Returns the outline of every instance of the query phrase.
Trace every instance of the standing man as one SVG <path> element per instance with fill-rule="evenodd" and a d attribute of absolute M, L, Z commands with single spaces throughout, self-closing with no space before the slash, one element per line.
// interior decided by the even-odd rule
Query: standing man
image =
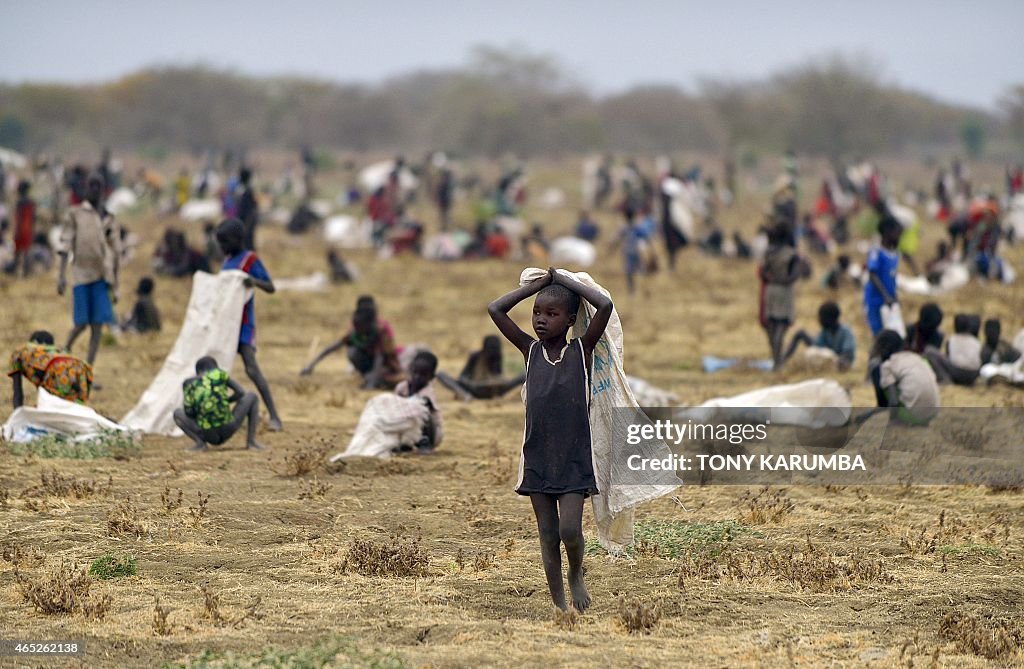
<path fill-rule="evenodd" d="M 250 168 L 241 168 L 239 175 L 240 187 L 242 191 L 241 195 L 237 201 L 238 205 L 237 216 L 244 226 L 244 250 L 255 251 L 255 230 L 259 218 L 258 204 L 251 185 L 252 174 Z"/>
<path fill-rule="evenodd" d="M 73 315 L 74 325 L 65 348 L 70 351 L 76 339 L 87 327 L 91 329 L 89 347 L 86 360 L 92 367 L 99 347 L 103 323 L 114 323 L 112 303 L 117 301 L 118 275 L 120 252 L 120 237 L 112 215 L 105 210 L 102 203 L 105 184 L 102 176 L 95 173 L 87 178 L 84 202 L 70 208 L 64 220 L 59 249 L 60 262 L 57 289 L 59 295 L 63 295 L 66 289 L 66 271 L 70 254 L 73 288 Z"/>

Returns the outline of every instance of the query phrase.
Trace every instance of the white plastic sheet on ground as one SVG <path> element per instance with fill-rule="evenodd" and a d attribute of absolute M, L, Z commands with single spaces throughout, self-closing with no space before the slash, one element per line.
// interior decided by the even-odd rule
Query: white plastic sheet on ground
<path fill-rule="evenodd" d="M 183 404 L 182 382 L 195 374 L 195 364 L 198 359 L 208 355 L 215 358 L 220 368 L 230 373 L 237 352 L 243 307 L 253 292 L 242 285 L 247 273 L 237 270 L 227 270 L 215 275 L 197 271 L 193 277 L 192 293 L 178 338 L 159 372 L 134 408 L 121 420 L 124 425 L 147 433 L 171 436 L 183 436 L 173 421 L 173 411 Z"/>
<path fill-rule="evenodd" d="M 591 242 L 575 237 L 565 236 L 554 239 L 550 246 L 550 259 L 553 264 L 574 266 L 586 268 L 594 264 L 597 257 L 596 247 Z"/>
<path fill-rule="evenodd" d="M 278 291 L 309 292 L 321 292 L 327 289 L 329 282 L 327 275 L 323 272 L 318 271 L 305 276 L 283 278 L 274 280 L 275 286 Z"/>
<path fill-rule="evenodd" d="M 678 396 L 672 392 L 661 389 L 638 377 L 631 376 L 627 376 L 627 382 L 637 401 L 642 407 L 666 407 L 674 405 L 678 402 Z"/>
<path fill-rule="evenodd" d="M 2 435 L 5 440 L 15 443 L 26 443 L 46 434 L 64 435 L 79 440 L 86 440 L 96 437 L 103 431 L 123 431 L 129 429 L 104 417 L 90 407 L 65 400 L 49 393 L 44 388 L 38 388 L 37 407 L 22 406 L 14 410 L 2 427 Z"/>
<path fill-rule="evenodd" d="M 931 284 L 924 276 L 912 277 L 900 274 L 897 275 L 897 286 L 898 292 L 919 295 L 931 296 L 940 295 L 961 288 L 969 282 L 970 276 L 968 268 L 962 262 L 949 266 L 943 274 L 938 285 Z"/>
<path fill-rule="evenodd" d="M 368 220 L 360 221 L 354 217 L 347 215 L 337 215 L 329 218 L 324 222 L 323 233 L 325 241 L 340 248 L 349 249 L 363 249 L 372 247 L 372 223 Z"/>
<path fill-rule="evenodd" d="M 743 408 L 754 410 L 750 419 L 771 418 L 772 424 L 801 426 L 812 428 L 837 427 L 848 423 L 852 409 L 852 401 L 848 392 L 834 379 L 813 379 L 795 384 L 770 386 L 729 397 L 714 398 L 688 410 L 686 415 L 691 418 L 709 421 L 719 414 L 737 418 L 733 410 Z M 720 408 L 731 411 L 719 412 Z M 772 409 L 783 409 L 776 412 Z"/>
<path fill-rule="evenodd" d="M 594 466 L 599 495 L 591 497 L 600 543 L 608 552 L 619 553 L 633 541 L 633 508 L 669 493 L 679 487 L 674 485 L 643 485 L 641 481 L 633 480 L 629 486 L 614 486 L 610 480 L 614 443 L 614 424 L 618 407 L 640 409 L 623 370 L 623 334 L 618 312 L 614 310 L 605 332 L 594 351 L 594 368 L 591 380 L 592 391 L 590 414 Z M 582 299 L 580 309 L 571 337 L 582 337 L 596 309 Z M 575 273 L 559 270 L 584 284 L 593 287 L 606 295 L 610 294 L 586 273 Z M 547 270 L 527 267 L 521 274 L 520 285 L 524 285 L 543 276 Z M 657 449 L 659 457 L 670 457 L 671 451 L 663 442 Z"/>
<path fill-rule="evenodd" d="M 332 457 L 329 461 L 334 462 L 350 457 L 360 456 L 367 457 L 389 457 L 393 449 L 403 445 L 414 445 L 421 439 L 423 426 L 429 418 L 429 410 L 420 397 L 405 398 L 391 393 L 378 395 L 368 400 L 356 426 L 355 432 L 345 451 Z"/>
<path fill-rule="evenodd" d="M 179 217 L 188 221 L 216 221 L 222 217 L 222 207 L 219 200 L 212 198 L 205 199 L 192 199 L 185 202 L 181 207 L 178 213 Z"/>

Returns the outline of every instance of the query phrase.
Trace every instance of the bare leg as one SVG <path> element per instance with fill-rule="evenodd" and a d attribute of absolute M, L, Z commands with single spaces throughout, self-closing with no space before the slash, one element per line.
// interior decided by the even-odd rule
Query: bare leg
<path fill-rule="evenodd" d="M 435 376 L 438 381 L 445 387 L 454 392 L 458 397 L 464 401 L 470 401 L 473 397 L 458 381 L 450 375 L 444 372 L 437 372 Z"/>
<path fill-rule="evenodd" d="M 783 362 L 788 361 L 794 354 L 801 343 L 805 344 L 807 346 L 813 346 L 813 341 L 806 331 L 800 330 L 795 333 L 788 348 L 782 358 Z"/>
<path fill-rule="evenodd" d="M 256 450 L 261 450 L 265 448 L 255 440 L 256 431 L 259 420 L 259 399 L 255 393 L 248 392 L 236 403 L 233 409 L 234 418 L 233 425 L 235 429 L 240 426 L 243 421 L 247 420 L 246 448 Z"/>
<path fill-rule="evenodd" d="M 771 323 L 769 326 L 769 336 L 772 354 L 773 364 L 773 369 L 777 370 L 781 367 L 783 360 L 782 356 L 785 334 L 788 325 L 784 323 Z"/>
<path fill-rule="evenodd" d="M 196 422 L 186 414 L 183 409 L 179 408 L 173 412 L 174 422 L 186 435 L 194 440 L 194 446 L 189 450 L 200 451 L 208 450 L 208 446 L 201 436 L 201 430 Z"/>
<path fill-rule="evenodd" d="M 255 350 L 251 345 L 241 344 L 238 349 L 243 359 L 246 373 L 256 386 L 270 417 L 268 427 L 269 431 L 279 431 L 283 428 L 267 382 L 263 376 L 255 357 Z"/>
<path fill-rule="evenodd" d="M 100 323 L 92 323 L 90 326 L 90 336 L 89 347 L 86 361 L 92 366 L 95 360 L 101 340 L 102 334 L 102 329 L 103 325 Z"/>
<path fill-rule="evenodd" d="M 540 539 L 542 558 L 545 575 L 550 595 L 555 606 L 563 611 L 567 610 L 561 566 L 560 537 L 557 498 L 550 495 L 539 493 L 533 493 L 530 497 L 537 520 Z"/>
<path fill-rule="evenodd" d="M 591 605 L 591 599 L 584 581 L 583 561 L 585 545 L 582 529 L 582 519 L 584 498 L 582 494 L 574 493 L 569 493 L 560 496 L 558 501 L 559 511 L 559 533 L 561 540 L 565 547 L 568 560 L 568 577 L 573 607 L 580 612 L 584 611 Z"/>
<path fill-rule="evenodd" d="M 70 352 L 74 343 L 79 336 L 83 333 L 87 326 L 83 324 L 84 325 L 75 325 L 70 332 L 68 338 L 65 348 L 68 352 Z"/>

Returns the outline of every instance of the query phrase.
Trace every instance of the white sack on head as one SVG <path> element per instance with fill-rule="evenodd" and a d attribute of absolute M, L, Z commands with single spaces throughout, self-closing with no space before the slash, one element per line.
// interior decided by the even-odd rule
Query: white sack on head
<path fill-rule="evenodd" d="M 420 397 L 401 397 L 392 393 L 378 395 L 368 400 L 356 426 L 355 432 L 345 451 L 334 456 L 329 461 L 334 462 L 353 456 L 376 457 L 389 457 L 393 449 L 403 445 L 413 446 L 421 439 L 423 427 L 429 418 L 429 410 Z"/>
<path fill-rule="evenodd" d="M 26 443 L 46 434 L 67 435 L 77 441 L 85 441 L 96 437 L 103 431 L 123 431 L 129 429 L 102 416 L 88 406 L 68 401 L 53 395 L 40 386 L 37 395 L 37 407 L 22 406 L 14 410 L 2 427 L 3 439 L 13 443 Z"/>
<path fill-rule="evenodd" d="M 195 364 L 198 359 L 208 355 L 215 358 L 220 368 L 230 373 L 237 351 L 243 308 L 253 291 L 242 284 L 247 274 L 239 270 L 225 270 L 216 275 L 200 272 L 194 273 L 192 291 L 182 326 L 175 343 L 159 372 L 134 408 L 122 420 L 123 425 L 149 433 L 170 436 L 183 436 L 173 421 L 173 411 L 183 405 L 182 383 L 195 374 Z"/>
<path fill-rule="evenodd" d="M 601 545 L 610 552 L 618 553 L 633 541 L 633 508 L 671 492 L 679 485 L 641 484 L 639 478 L 630 485 L 617 486 L 610 480 L 614 448 L 614 424 L 617 408 L 632 408 L 644 420 L 642 412 L 630 388 L 623 366 L 623 333 L 617 310 L 614 309 L 604 334 L 594 350 L 591 380 L 591 396 L 590 417 L 592 436 L 592 449 L 596 481 L 600 494 L 591 497 Z M 571 337 L 582 337 L 596 310 L 585 300 L 581 299 L 580 309 Z M 609 293 L 586 273 L 558 271 L 609 296 Z M 544 276 L 547 270 L 528 268 L 521 273 L 520 285 L 525 285 Z M 661 457 L 669 457 L 672 451 L 662 442 L 654 445 Z M 659 481 L 665 478 L 658 476 L 650 481 Z"/>

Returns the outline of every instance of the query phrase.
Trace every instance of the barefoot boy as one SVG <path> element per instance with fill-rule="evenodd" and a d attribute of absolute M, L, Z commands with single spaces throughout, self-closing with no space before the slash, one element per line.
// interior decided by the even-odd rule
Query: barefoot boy
<path fill-rule="evenodd" d="M 219 445 L 225 443 L 239 428 L 244 421 L 248 420 L 246 448 L 255 450 L 264 448 L 254 440 L 259 416 L 259 401 L 255 393 L 247 392 L 218 367 L 215 358 L 206 356 L 196 362 L 196 375 L 183 382 L 184 406 L 174 411 L 174 421 L 195 443 L 191 450 L 204 451 L 208 449 L 207 444 Z"/>

